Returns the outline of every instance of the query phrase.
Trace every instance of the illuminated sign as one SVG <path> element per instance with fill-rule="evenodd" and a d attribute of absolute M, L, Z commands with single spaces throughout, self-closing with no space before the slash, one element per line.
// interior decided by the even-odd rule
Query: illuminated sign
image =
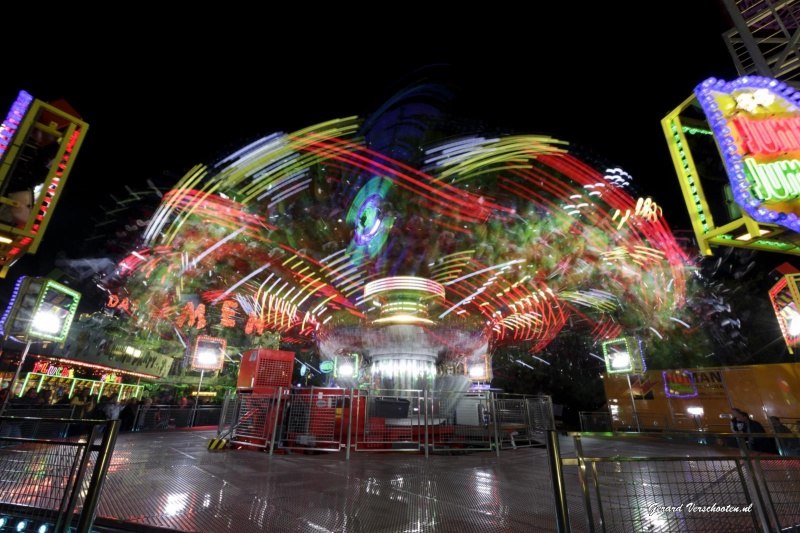
<path fill-rule="evenodd" d="M 800 289 L 797 282 L 800 281 L 800 273 L 790 273 L 781 278 L 769 291 L 769 297 L 771 302 L 783 336 L 790 353 L 793 353 L 792 348 L 800 343 L 800 314 L 798 311 L 797 304 L 800 299 Z"/>
<path fill-rule="evenodd" d="M 710 78 L 696 87 L 695 94 L 713 131 L 731 183 L 734 201 L 756 222 L 781 225 L 795 231 L 800 231 L 800 167 L 800 94 L 787 84 L 771 78 L 755 76 L 745 76 L 729 82 Z"/>
<path fill-rule="evenodd" d="M 491 366 L 489 360 L 488 354 L 482 354 L 478 360 L 467 362 L 464 366 L 465 373 L 469 379 L 475 382 L 490 381 L 491 379 Z"/>
<path fill-rule="evenodd" d="M 322 361 L 320 364 L 320 371 L 323 373 L 329 373 L 333 372 L 334 368 L 334 364 L 333 361 Z"/>
<path fill-rule="evenodd" d="M 603 350 L 608 374 L 619 373 L 640 373 L 644 371 L 645 367 L 640 342 L 636 337 L 623 337 L 603 342 Z"/>
<path fill-rule="evenodd" d="M 0 125 L 0 160 L 1 160 L 23 119 L 33 99 L 31 95 L 25 91 L 20 91 L 16 100 L 9 111 L 5 120 Z"/>
<path fill-rule="evenodd" d="M 20 277 L 14 289 L 10 302 L 0 322 L 4 335 L 28 336 L 62 343 L 66 338 L 80 300 L 80 293 L 47 278 Z"/>
<path fill-rule="evenodd" d="M 297 307 L 284 300 L 270 296 L 266 302 L 266 306 L 260 314 L 254 311 L 247 314 L 241 320 L 237 315 L 238 303 L 234 300 L 225 300 L 220 303 L 220 314 L 219 321 L 210 325 L 218 325 L 228 328 L 235 328 L 238 322 L 243 324 L 244 333 L 248 335 L 254 334 L 262 335 L 272 327 L 276 326 L 283 329 L 287 329 L 299 323 L 303 331 L 314 328 L 317 319 L 309 313 L 302 314 L 298 313 Z M 206 318 L 207 310 L 206 304 L 188 302 L 177 308 L 171 305 L 166 305 L 162 308 L 153 310 L 149 315 L 153 321 L 168 318 L 173 319 L 175 326 L 182 331 L 205 329 L 209 323 Z M 116 309 L 132 316 L 138 311 L 139 301 L 111 294 L 106 301 L 106 306 L 110 309 Z"/>
<path fill-rule="evenodd" d="M 224 361 L 226 343 L 225 339 L 203 336 L 198 336 L 191 364 L 192 369 L 197 370 L 218 370 L 222 368 Z"/>
<path fill-rule="evenodd" d="M 359 356 L 356 352 L 351 354 L 337 355 L 335 357 L 333 373 L 334 378 L 357 378 L 359 370 Z"/>
<path fill-rule="evenodd" d="M 663 377 L 665 394 L 669 397 L 684 398 L 694 397 L 698 395 L 698 391 L 694 379 L 693 373 L 686 370 L 671 370 L 662 372 Z"/>
<path fill-rule="evenodd" d="M 49 376 L 66 377 L 74 377 L 74 368 L 63 366 L 56 366 L 49 363 L 39 361 L 34 364 L 32 371 L 33 373 L 44 374 Z"/>

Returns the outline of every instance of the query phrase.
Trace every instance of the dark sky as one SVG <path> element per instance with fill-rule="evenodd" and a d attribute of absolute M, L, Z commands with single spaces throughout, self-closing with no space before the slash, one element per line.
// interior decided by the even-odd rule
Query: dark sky
<path fill-rule="evenodd" d="M 4 58 L 6 69 L 0 80 L 0 107 L 7 109 L 22 88 L 43 101 L 65 98 L 91 126 L 38 254 L 13 266 L 6 280 L 27 274 L 46 275 L 54 253 L 63 249 L 69 255 L 100 204 L 110 205 L 110 193 L 119 195 L 124 183 L 138 189 L 151 177 L 178 177 L 195 164 L 213 161 L 261 135 L 291 131 L 331 119 L 371 113 L 393 93 L 435 65 L 457 89 L 454 103 L 461 114 L 520 132 L 545 134 L 589 148 L 630 172 L 639 188 L 663 205 L 670 225 L 688 230 L 688 219 L 659 121 L 707 77 L 730 79 L 737 75 L 721 35 L 731 27 L 723 7 L 711 0 L 682 0 L 644 5 L 641 1 L 602 3 L 535 2 L 524 8 L 481 4 L 436 14 L 408 6 L 382 4 L 380 12 L 311 11 L 309 6 L 264 13 L 235 8 L 166 19 L 151 12 L 125 13 L 123 25 L 118 20 L 49 14 L 63 23 L 59 31 L 31 31 L 23 25 L 10 30 L 29 44 Z"/>

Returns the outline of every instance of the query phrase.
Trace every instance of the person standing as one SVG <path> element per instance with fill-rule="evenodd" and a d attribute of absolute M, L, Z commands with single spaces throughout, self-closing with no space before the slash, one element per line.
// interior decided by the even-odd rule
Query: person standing
<path fill-rule="evenodd" d="M 732 416 L 730 423 L 731 427 L 731 431 L 737 433 L 743 433 L 747 432 L 747 423 L 749 419 L 745 419 L 741 410 L 737 408 L 732 408 L 731 411 Z"/>
<path fill-rule="evenodd" d="M 120 427 L 120 431 L 130 431 L 134 430 L 135 419 L 139 406 L 138 399 L 135 397 L 130 397 L 122 407 L 119 416 L 122 421 Z"/>
<path fill-rule="evenodd" d="M 49 388 L 44 388 L 38 393 L 37 404 L 45 407 L 50 406 L 52 397 L 52 392 Z"/>
<path fill-rule="evenodd" d="M 40 396 L 36 388 L 32 387 L 28 389 L 28 390 L 25 396 L 16 399 L 11 401 L 16 405 L 37 406 L 41 404 Z"/>
<path fill-rule="evenodd" d="M 775 439 L 750 435 L 747 440 L 748 448 L 753 451 L 778 455 L 778 451 Z M 747 412 L 738 409 L 739 419 L 744 423 L 746 430 L 743 432 L 753 434 L 762 433 L 766 433 L 765 428 L 756 420 L 751 418 Z"/>
<path fill-rule="evenodd" d="M 774 433 L 788 434 L 793 436 L 791 437 L 777 439 L 779 442 L 781 455 L 786 456 L 793 456 L 800 455 L 800 441 L 794 434 L 790 428 L 783 424 L 779 417 L 775 416 L 770 416 L 769 421 Z"/>
<path fill-rule="evenodd" d="M 134 429 L 135 431 L 139 431 L 144 428 L 148 413 L 151 407 L 153 401 L 151 397 L 147 397 L 142 400 L 138 415 L 135 422 L 136 426 Z"/>
<path fill-rule="evenodd" d="M 742 418 L 741 411 L 737 408 L 731 408 L 730 429 L 730 433 L 747 433 L 747 422 Z M 721 438 L 717 440 L 717 444 L 735 448 L 739 447 L 738 438 L 726 437 L 728 438 Z"/>
<path fill-rule="evenodd" d="M 103 407 L 103 411 L 106 420 L 118 420 L 120 415 L 121 409 L 117 401 L 116 396 L 110 396 L 105 403 Z"/>
<path fill-rule="evenodd" d="M 88 413 L 89 399 L 89 390 L 85 388 L 82 388 L 79 394 L 74 395 L 70 401 L 70 404 L 74 407 L 73 416 L 76 419 L 80 419 L 85 418 Z"/>

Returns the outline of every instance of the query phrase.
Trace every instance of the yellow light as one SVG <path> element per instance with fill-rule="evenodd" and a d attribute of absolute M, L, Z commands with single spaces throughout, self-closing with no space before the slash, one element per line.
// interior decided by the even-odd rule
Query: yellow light
<path fill-rule="evenodd" d="M 389 317 L 381 318 L 374 320 L 373 323 L 399 323 L 403 324 L 414 323 L 421 323 L 432 324 L 436 323 L 432 320 L 420 317 L 409 315 L 395 315 Z"/>
<path fill-rule="evenodd" d="M 746 241 L 752 240 L 753 237 L 750 234 L 750 233 L 746 233 L 735 238 L 737 239 L 735 240 Z M 771 232 L 768 230 L 763 229 L 759 229 L 759 231 L 760 237 Z"/>

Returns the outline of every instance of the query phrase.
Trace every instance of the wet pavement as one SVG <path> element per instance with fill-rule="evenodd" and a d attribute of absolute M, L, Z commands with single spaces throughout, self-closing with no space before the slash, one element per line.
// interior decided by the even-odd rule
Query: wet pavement
<path fill-rule="evenodd" d="M 426 455 L 420 452 L 352 452 L 348 460 L 344 452 L 315 453 L 287 453 L 228 449 L 209 451 L 208 440 L 217 436 L 215 428 L 127 433 L 120 433 L 99 505 L 96 526 L 131 531 L 158 531 L 163 529 L 207 533 L 238 532 L 365 532 L 374 533 L 425 532 L 484 533 L 557 531 L 556 504 L 545 446 L 465 453 L 457 455 Z M 583 438 L 583 452 L 591 455 L 593 450 L 630 456 L 719 453 L 704 446 L 647 440 L 612 443 Z M 572 531 L 587 531 L 586 517 L 577 468 L 567 468 L 563 472 Z M 572 437 L 559 436 L 562 455 L 575 457 Z"/>

